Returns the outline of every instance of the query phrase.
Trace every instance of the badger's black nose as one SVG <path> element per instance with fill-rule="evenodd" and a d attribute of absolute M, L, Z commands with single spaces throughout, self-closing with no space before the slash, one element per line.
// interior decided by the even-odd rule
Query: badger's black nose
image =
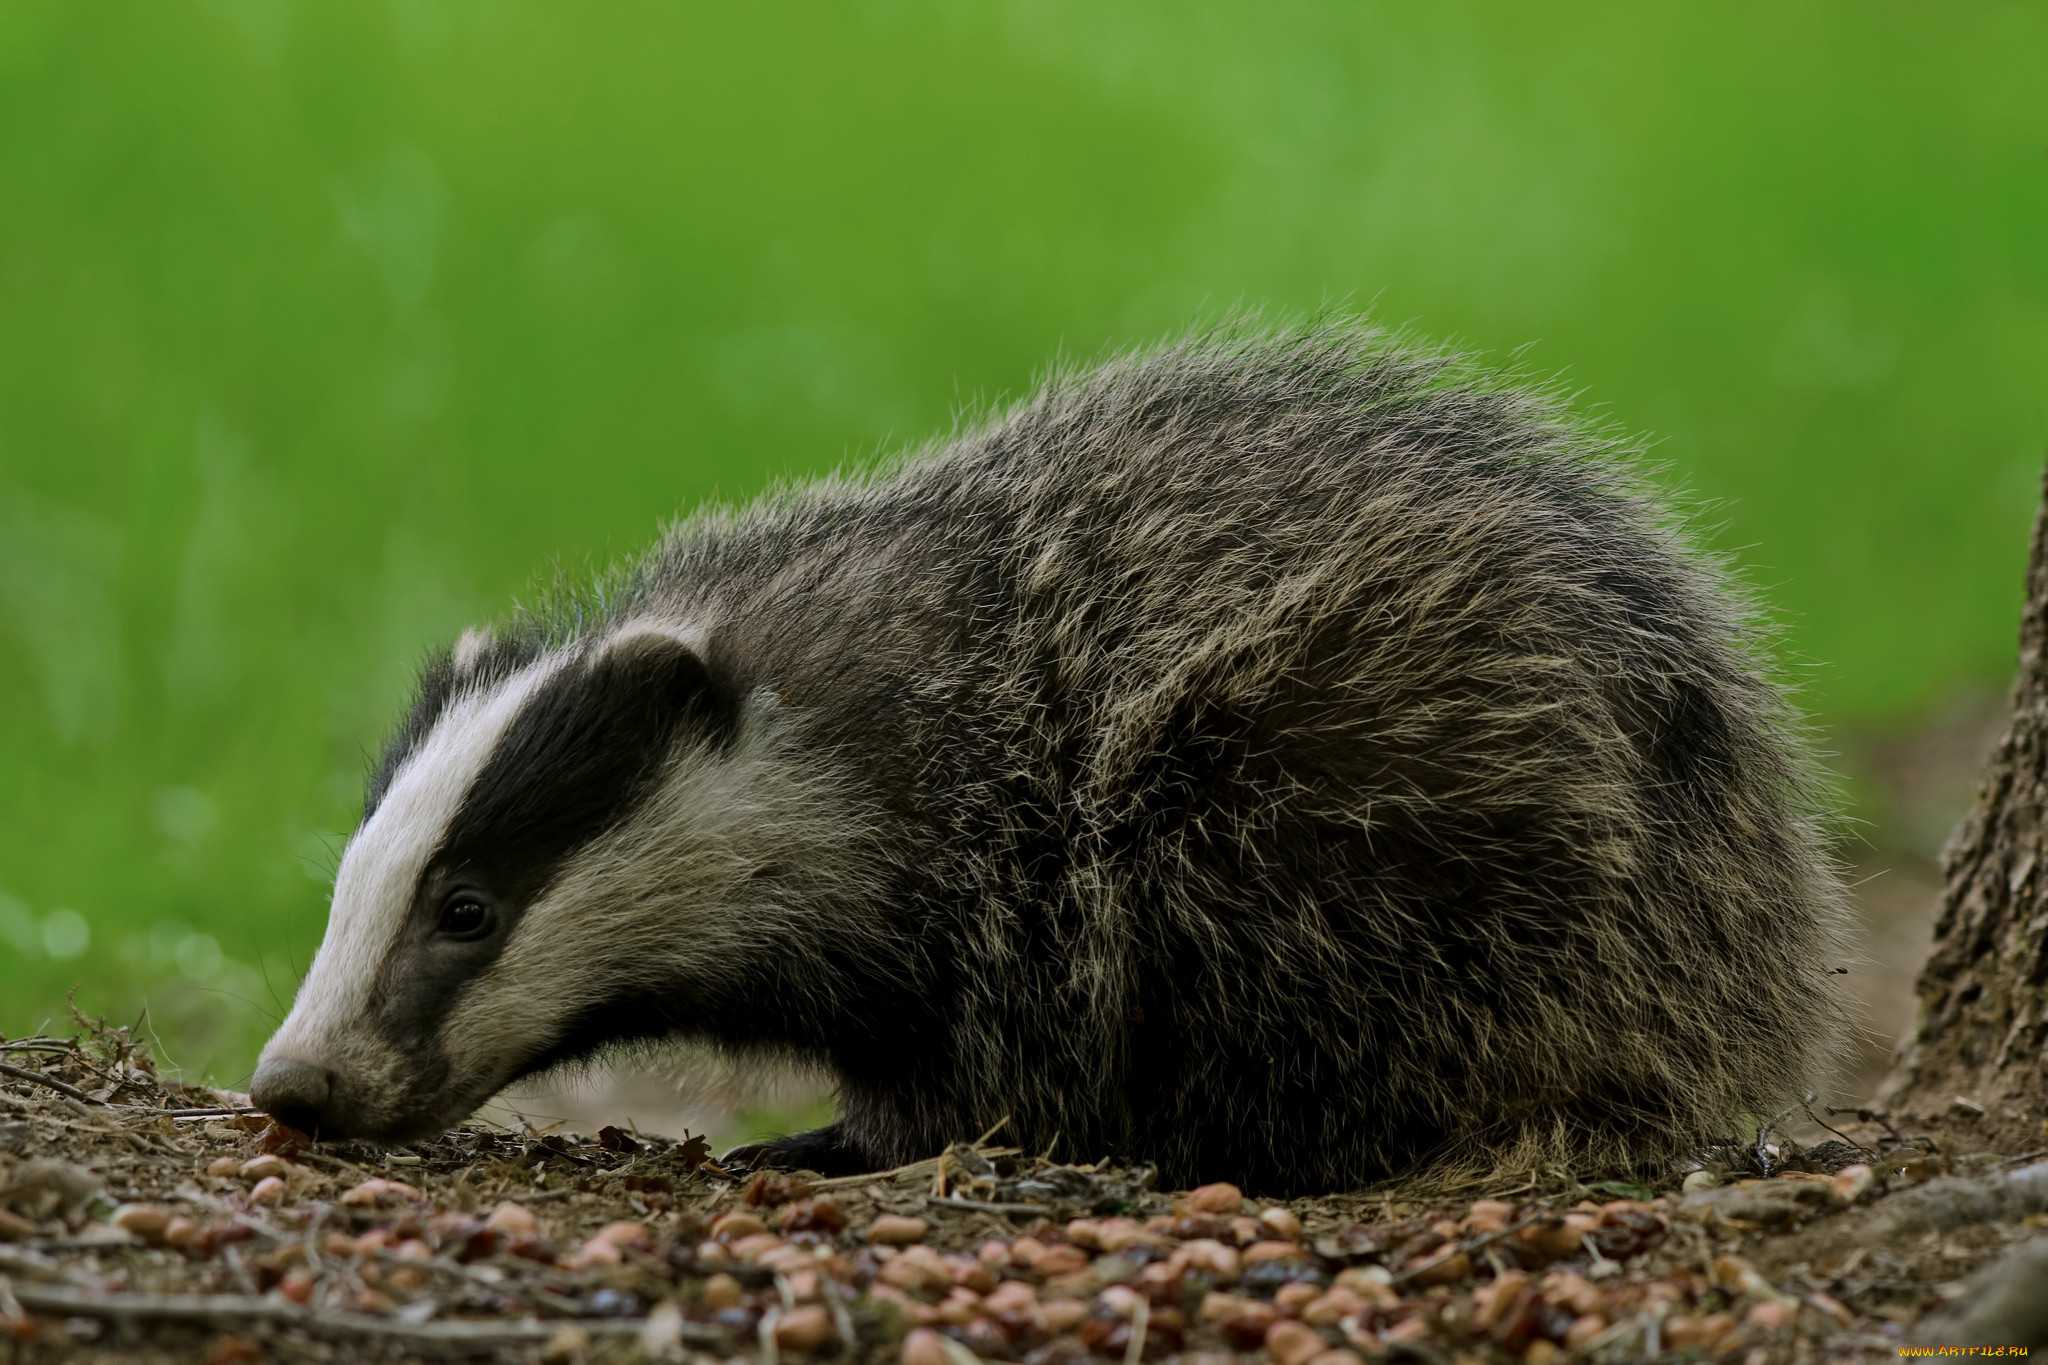
<path fill-rule="evenodd" d="M 251 1084 L 251 1095 L 254 1103 L 283 1125 L 318 1136 L 325 1127 L 331 1136 L 335 1127 L 330 1112 L 335 1076 L 330 1069 L 313 1063 L 287 1058 L 266 1059 L 259 1065 Z"/>

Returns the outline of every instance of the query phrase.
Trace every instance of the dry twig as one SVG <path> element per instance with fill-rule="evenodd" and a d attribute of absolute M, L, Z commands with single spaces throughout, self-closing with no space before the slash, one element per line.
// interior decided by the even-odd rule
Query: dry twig
<path fill-rule="evenodd" d="M 82 1103 L 104 1105 L 104 1101 L 96 1100 L 69 1084 L 27 1069 L 0 1062 L 0 1074 L 48 1088 L 62 1095 Z"/>

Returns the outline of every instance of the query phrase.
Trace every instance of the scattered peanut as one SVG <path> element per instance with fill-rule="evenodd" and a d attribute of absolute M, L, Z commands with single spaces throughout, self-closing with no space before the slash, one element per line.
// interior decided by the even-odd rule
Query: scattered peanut
<path fill-rule="evenodd" d="M 275 1176 L 280 1178 L 287 1170 L 287 1163 L 277 1155 L 266 1153 L 254 1157 L 242 1163 L 237 1172 L 241 1178 L 254 1182 Z"/>
<path fill-rule="evenodd" d="M 1265 1210 L 1256 1217 L 1262 1229 L 1275 1239 L 1292 1243 L 1300 1243 L 1303 1231 L 1300 1219 L 1288 1209 L 1276 1206 Z"/>
<path fill-rule="evenodd" d="M 1241 1190 L 1234 1185 L 1226 1183 L 1217 1183 L 1197 1187 L 1188 1194 L 1183 1202 L 1189 1212 L 1210 1214 L 1227 1217 L 1238 1214 L 1243 1208 L 1243 1196 Z"/>
<path fill-rule="evenodd" d="M 866 1241 L 873 1245 L 902 1246 L 920 1242 L 928 1233 L 930 1224 L 923 1218 L 890 1214 L 885 1214 L 875 1218 L 865 1234 Z"/>
<path fill-rule="evenodd" d="M 901 1350 L 901 1365 L 950 1365 L 950 1357 L 943 1338 L 936 1332 L 927 1328 L 919 1328 L 912 1331 L 905 1337 Z"/>
<path fill-rule="evenodd" d="M 532 1213 L 517 1203 L 506 1201 L 498 1204 L 485 1219 L 485 1226 L 507 1235 L 535 1235 L 540 1231 L 538 1221 Z"/>
<path fill-rule="evenodd" d="M 834 1340 L 836 1332 L 832 1316 L 824 1306 L 810 1305 L 785 1311 L 773 1328 L 774 1341 L 782 1349 L 815 1352 Z"/>
<path fill-rule="evenodd" d="M 124 1204 L 116 1210 L 112 1220 L 115 1226 L 151 1243 L 161 1243 L 172 1216 L 171 1211 L 162 1204 Z"/>

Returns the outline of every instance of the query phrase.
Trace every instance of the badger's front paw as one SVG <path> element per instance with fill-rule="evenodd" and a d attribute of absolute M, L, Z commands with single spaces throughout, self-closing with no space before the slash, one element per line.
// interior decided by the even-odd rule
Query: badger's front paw
<path fill-rule="evenodd" d="M 771 1167 L 788 1170 L 809 1170 L 827 1177 L 863 1174 L 877 1169 L 876 1165 L 846 1139 L 841 1124 L 836 1123 L 817 1129 L 731 1149 L 720 1158 L 720 1164 L 730 1169 L 750 1169 Z"/>

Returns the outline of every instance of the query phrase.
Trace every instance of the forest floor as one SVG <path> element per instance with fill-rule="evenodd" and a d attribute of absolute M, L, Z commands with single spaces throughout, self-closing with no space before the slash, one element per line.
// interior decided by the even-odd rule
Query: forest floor
<path fill-rule="evenodd" d="M 315 1144 L 249 1110 L 245 1097 L 162 1080 L 129 1032 L 86 1024 L 77 1036 L 0 1042 L 0 1361 L 210 1362 L 407 1360 L 616 1361 L 1074 1365 L 1359 1365 L 1363 1362 L 1871 1361 L 2031 1326 L 1996 1314 L 2011 1293 L 1970 1277 L 2048 1220 L 2048 1166 L 2037 1153 L 1972 1152 L 1967 1110 L 1930 1136 L 1836 1115 L 1840 1133 L 1810 1148 L 1779 1136 L 1717 1150 L 1647 1186 L 1559 1181 L 1426 1199 L 1388 1189 L 1283 1202 L 1249 1199 L 1228 1185 L 1161 1193 L 1143 1169 L 1056 1165 L 1004 1147 L 997 1132 L 892 1174 L 833 1180 L 721 1171 L 699 1140 L 674 1141 L 607 1128 L 592 1136 L 472 1127 L 411 1147 Z"/>

